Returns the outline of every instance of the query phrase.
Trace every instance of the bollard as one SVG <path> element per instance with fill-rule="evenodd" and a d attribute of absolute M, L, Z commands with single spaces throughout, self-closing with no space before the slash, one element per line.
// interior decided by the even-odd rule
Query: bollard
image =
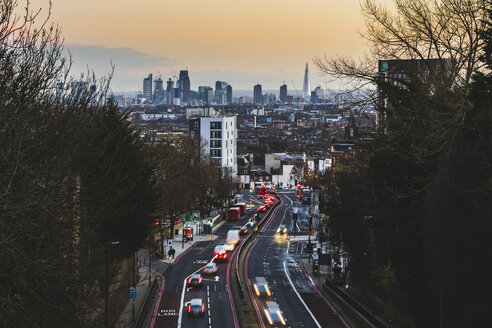
<path fill-rule="evenodd" d="M 170 255 L 169 257 L 169 263 L 173 262 L 172 261 L 172 257 Z"/>
<path fill-rule="evenodd" d="M 209 240 L 212 240 L 212 235 L 209 235 Z"/>

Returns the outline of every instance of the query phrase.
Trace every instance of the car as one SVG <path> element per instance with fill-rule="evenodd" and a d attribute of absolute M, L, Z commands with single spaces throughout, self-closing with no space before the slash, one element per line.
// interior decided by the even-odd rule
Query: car
<path fill-rule="evenodd" d="M 266 301 L 266 307 L 264 310 L 265 314 L 269 324 L 272 325 L 286 325 L 286 321 L 283 316 L 282 312 L 279 307 L 277 303 L 272 301 L 268 301 L 267 303 Z"/>
<path fill-rule="evenodd" d="M 265 212 L 267 209 L 267 207 L 265 206 L 260 206 L 257 210 L 257 212 Z"/>
<path fill-rule="evenodd" d="M 188 314 L 191 315 L 196 316 L 203 315 L 205 312 L 205 307 L 202 299 L 200 298 L 193 298 L 188 304 Z"/>
<path fill-rule="evenodd" d="M 281 224 L 277 230 L 277 233 L 282 234 L 287 234 L 287 228 L 283 223 L 282 226 Z"/>
<path fill-rule="evenodd" d="M 225 250 L 228 252 L 230 252 L 234 250 L 235 246 L 235 244 L 231 243 L 226 243 L 223 245 Z"/>
<path fill-rule="evenodd" d="M 262 195 L 257 195 L 257 199 L 262 199 L 265 197 Z"/>
<path fill-rule="evenodd" d="M 214 260 L 221 261 L 226 261 L 228 257 L 227 251 L 225 250 L 224 245 L 217 245 L 214 250 Z"/>
<path fill-rule="evenodd" d="M 190 276 L 188 280 L 188 286 L 199 287 L 203 286 L 202 285 L 202 278 L 200 274 L 194 274 Z"/>
<path fill-rule="evenodd" d="M 216 272 L 217 270 L 217 265 L 213 262 L 211 262 L 206 265 L 203 271 L 204 274 L 212 274 Z"/>
<path fill-rule="evenodd" d="M 247 226 L 246 224 L 245 226 L 244 226 L 239 229 L 239 233 L 242 235 L 246 235 L 249 231 L 248 227 Z"/>
<path fill-rule="evenodd" d="M 256 277 L 254 282 L 253 284 L 253 288 L 257 296 L 271 296 L 271 292 L 267 283 L 266 279 L 263 277 Z"/>

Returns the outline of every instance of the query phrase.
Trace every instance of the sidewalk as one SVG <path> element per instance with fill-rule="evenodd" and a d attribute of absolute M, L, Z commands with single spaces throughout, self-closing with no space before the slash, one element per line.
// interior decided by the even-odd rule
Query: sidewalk
<path fill-rule="evenodd" d="M 129 300 L 120 314 L 118 319 L 113 327 L 120 328 L 126 328 L 135 327 L 139 313 L 141 312 L 150 291 L 149 284 L 149 269 L 145 266 L 140 266 L 138 273 L 140 277 L 139 281 L 137 284 L 137 296 L 135 301 Z M 156 280 L 156 275 L 152 273 L 151 278 L 151 287 L 154 283 L 155 278 Z"/>
<path fill-rule="evenodd" d="M 204 235 L 194 235 L 192 241 L 185 241 L 183 246 L 182 235 L 182 229 L 180 232 L 181 234 L 176 235 L 172 243 L 172 247 L 175 251 L 174 258 L 171 258 L 171 261 L 169 261 L 168 253 L 169 249 L 169 245 L 166 245 L 165 250 L 165 254 L 166 258 L 158 261 L 162 263 L 168 264 L 172 264 L 179 261 L 180 256 L 186 253 L 194 244 L 198 242 L 214 240 L 218 239 L 218 236 L 213 234 L 216 231 L 227 221 L 223 221 L 212 228 L 212 235 L 208 234 Z"/>
<path fill-rule="evenodd" d="M 137 297 L 134 302 L 130 299 L 121 312 L 117 321 L 114 326 L 117 328 L 132 328 L 136 325 L 138 316 L 144 307 L 150 291 L 149 286 L 149 278 L 148 257 L 145 253 L 147 249 L 142 249 L 143 253 L 140 252 L 139 257 L 139 265 L 140 263 L 139 274 L 140 278 L 137 287 Z M 175 250 L 175 255 L 171 262 L 166 259 L 162 260 L 158 258 L 157 261 L 163 264 L 172 264 L 178 261 L 180 256 L 184 254 L 197 242 L 210 240 L 210 235 L 195 235 L 192 241 L 186 241 L 182 246 L 182 234 L 178 234 L 172 242 L 172 246 Z M 151 276 L 151 286 L 154 285 L 154 281 L 156 278 L 160 280 L 161 274 L 155 272 L 155 269 L 160 270 L 153 265 Z M 226 221 L 223 221 L 213 227 L 213 232 L 217 231 Z M 218 236 L 212 234 L 212 240 L 216 240 Z M 166 258 L 167 256 L 167 252 L 170 247 L 166 247 Z M 156 261 L 154 257 L 152 261 Z M 146 314 L 141 314 L 145 317 Z"/>

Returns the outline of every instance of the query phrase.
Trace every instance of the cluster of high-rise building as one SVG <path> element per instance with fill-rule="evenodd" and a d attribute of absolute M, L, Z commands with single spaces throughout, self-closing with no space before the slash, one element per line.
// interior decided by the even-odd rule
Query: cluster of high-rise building
<path fill-rule="evenodd" d="M 241 104 L 251 103 L 261 105 L 283 104 L 291 106 L 297 104 L 302 104 L 307 103 L 318 104 L 325 103 L 325 98 L 323 93 L 323 89 L 319 86 L 312 90 L 310 88 L 308 63 L 306 63 L 304 75 L 303 88 L 300 93 L 296 88 L 294 96 L 288 94 L 287 84 L 283 83 L 280 87 L 278 96 L 272 92 L 263 94 L 263 89 L 261 84 L 254 85 L 253 90 L 253 97 L 245 96 L 233 98 L 233 88 L 229 83 L 222 81 L 216 81 L 215 85 L 215 89 L 211 86 L 199 86 L 197 91 L 191 90 L 191 84 L 188 70 L 180 70 L 179 75 L 166 81 L 166 86 L 160 76 L 154 80 L 152 73 L 143 79 L 143 92 L 136 98 L 136 104 L 146 104 L 161 105 L 159 104 L 174 105 L 201 106 L 206 105 L 228 105 L 236 103 Z"/>
<path fill-rule="evenodd" d="M 145 104 L 153 104 L 157 105 L 165 103 L 169 105 L 173 104 L 178 105 L 182 103 L 186 103 L 190 100 L 191 86 L 189 75 L 187 70 L 181 70 L 179 74 L 179 79 L 175 82 L 171 77 L 166 84 L 166 89 L 164 89 L 164 83 L 160 76 L 157 79 L 153 80 L 153 75 L 149 73 L 148 77 L 143 79 L 143 91 L 140 97 L 140 103 Z"/>
<path fill-rule="evenodd" d="M 188 70 L 181 70 L 177 79 L 176 77 L 167 79 L 165 89 L 163 80 L 159 77 L 154 80 L 152 73 L 143 79 L 143 91 L 137 98 L 137 104 L 151 104 L 158 105 L 162 104 L 171 105 L 195 105 L 214 104 L 223 105 L 232 104 L 233 100 L 232 90 L 232 86 L 225 82 L 221 81 L 217 81 L 215 85 L 215 93 L 213 88 L 209 86 L 198 86 L 198 92 L 191 90 L 191 84 Z"/>

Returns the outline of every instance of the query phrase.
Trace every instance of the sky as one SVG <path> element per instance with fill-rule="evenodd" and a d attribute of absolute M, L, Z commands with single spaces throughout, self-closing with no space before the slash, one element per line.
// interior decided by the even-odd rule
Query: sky
<path fill-rule="evenodd" d="M 116 66 L 111 88 L 116 92 L 142 90 L 142 79 L 149 74 L 160 75 L 164 81 L 178 74 L 180 69 L 189 69 L 191 88 L 196 90 L 201 85 L 214 86 L 216 80 L 226 81 L 239 90 L 252 89 L 255 84 L 260 83 L 264 89 L 277 89 L 285 81 L 290 91 L 296 88 L 301 92 L 305 63 L 310 64 L 310 81 L 312 90 L 318 85 L 324 87 L 336 87 L 336 83 L 326 84 L 330 79 L 320 75 L 312 61 L 317 56 L 329 56 L 344 55 L 359 57 L 367 50 L 366 44 L 359 34 L 364 28 L 364 20 L 360 10 L 359 0 L 137 0 L 52 0 L 52 20 L 61 26 L 66 48 L 70 50 L 75 61 L 72 72 L 76 75 L 90 67 L 100 77 L 111 71 L 111 63 Z M 33 8 L 47 8 L 48 0 L 31 0 Z M 380 0 L 385 4 L 391 0 Z"/>

